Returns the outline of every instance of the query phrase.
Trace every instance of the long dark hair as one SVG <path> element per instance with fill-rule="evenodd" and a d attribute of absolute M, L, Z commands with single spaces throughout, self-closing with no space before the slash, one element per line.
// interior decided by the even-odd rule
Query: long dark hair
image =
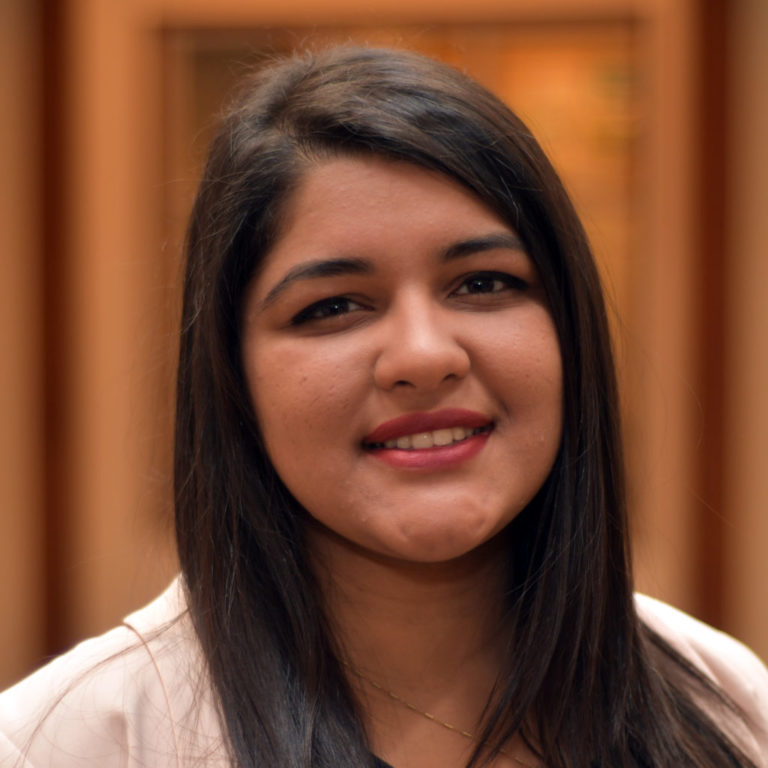
<path fill-rule="evenodd" d="M 226 116 L 210 151 L 189 227 L 178 384 L 175 468 L 177 540 L 190 611 L 209 669 L 234 763 L 244 766 L 357 768 L 372 764 L 361 720 L 338 658 L 304 546 L 304 513 L 275 473 L 262 442 L 246 388 L 240 358 L 242 304 L 245 289 L 278 233 L 283 203 L 312 163 L 328 156 L 370 154 L 409 162 L 447 175 L 473 191 L 520 235 L 541 276 L 559 337 L 563 365 L 564 418 L 562 443 L 554 468 L 536 498 L 511 525 L 506 629 L 510 649 L 485 715 L 481 742 L 470 765 L 484 764 L 516 730 L 529 735 L 547 766 L 746 766 L 752 764 L 694 703 L 695 696 L 725 699 L 662 640 L 638 621 L 633 602 L 616 385 L 602 292 L 585 234 L 556 174 L 526 126 L 492 95 L 457 71 L 415 54 L 359 48 L 341 48 L 286 59 L 256 73 Z M 662 658 L 680 673 L 664 680 L 656 670 Z"/>

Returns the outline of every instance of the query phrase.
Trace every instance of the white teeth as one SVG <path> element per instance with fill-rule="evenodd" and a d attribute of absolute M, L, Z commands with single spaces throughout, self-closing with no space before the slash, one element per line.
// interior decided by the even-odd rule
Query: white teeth
<path fill-rule="evenodd" d="M 458 426 L 450 428 L 446 428 L 404 436 L 388 440 L 384 443 L 384 447 L 389 449 L 412 450 L 428 449 L 437 446 L 447 446 L 464 440 L 469 437 L 482 431 L 482 428 L 473 429 Z"/>
<path fill-rule="evenodd" d="M 424 449 L 433 447 L 434 443 L 433 432 L 429 432 L 425 433 L 421 433 L 411 436 L 411 444 L 413 449 Z"/>
<path fill-rule="evenodd" d="M 439 446 L 450 445 L 453 441 L 453 430 L 449 428 L 450 429 L 443 429 L 435 430 L 432 434 L 434 444 Z"/>

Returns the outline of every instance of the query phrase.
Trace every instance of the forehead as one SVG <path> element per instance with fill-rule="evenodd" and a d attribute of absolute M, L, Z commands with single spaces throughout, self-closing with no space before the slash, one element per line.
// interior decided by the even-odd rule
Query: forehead
<path fill-rule="evenodd" d="M 263 268 L 267 269 L 278 261 L 288 264 L 307 255 L 307 250 L 375 248 L 376 244 L 411 249 L 421 246 L 446 247 L 452 242 L 474 236 L 483 231 L 513 232 L 511 228 L 492 210 L 468 189 L 445 175 L 406 162 L 372 157 L 342 157 L 321 161 L 310 166 L 285 202 L 275 243 L 266 256 Z"/>

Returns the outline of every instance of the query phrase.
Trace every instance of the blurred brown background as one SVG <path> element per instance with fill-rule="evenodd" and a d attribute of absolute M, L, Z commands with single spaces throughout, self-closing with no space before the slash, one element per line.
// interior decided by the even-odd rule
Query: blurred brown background
<path fill-rule="evenodd" d="M 107 628 L 162 588 L 174 572 L 170 512 L 170 437 L 180 258 L 184 224 L 213 119 L 234 81 L 266 54 L 327 42 L 353 40 L 418 49 L 464 68 L 517 108 L 549 151 L 585 218 L 607 284 L 621 366 L 639 587 L 736 634 L 768 658 L 768 301 L 768 45 L 768 2 L 760 0 L 282 0 L 281 4 L 234 0 L 0 0 L 0 169 L 0 425 L 0 685 L 4 685 L 79 638 Z"/>

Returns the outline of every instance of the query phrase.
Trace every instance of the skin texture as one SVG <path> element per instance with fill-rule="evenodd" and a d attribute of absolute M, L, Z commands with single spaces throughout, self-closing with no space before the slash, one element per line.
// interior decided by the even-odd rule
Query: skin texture
<path fill-rule="evenodd" d="M 411 165 L 378 158 L 339 158 L 312 165 L 287 203 L 281 234 L 249 287 L 244 317 L 242 358 L 256 414 L 271 459 L 286 485 L 324 531 L 372 554 L 415 563 L 440 563 L 462 557 L 492 539 L 523 509 L 543 483 L 554 462 L 561 436 L 562 406 L 561 360 L 556 333 L 532 264 L 509 227 L 471 193 L 448 178 Z M 454 408 L 468 409 L 488 423 L 489 434 L 475 439 L 476 449 L 423 466 L 393 466 L 363 442 L 379 425 L 404 414 L 429 413 Z M 312 263 L 348 259 L 333 275 L 313 276 L 298 273 Z M 446 256 L 459 245 L 482 238 L 484 246 L 460 246 L 461 255 Z M 502 244 L 488 247 L 494 237 Z"/>

